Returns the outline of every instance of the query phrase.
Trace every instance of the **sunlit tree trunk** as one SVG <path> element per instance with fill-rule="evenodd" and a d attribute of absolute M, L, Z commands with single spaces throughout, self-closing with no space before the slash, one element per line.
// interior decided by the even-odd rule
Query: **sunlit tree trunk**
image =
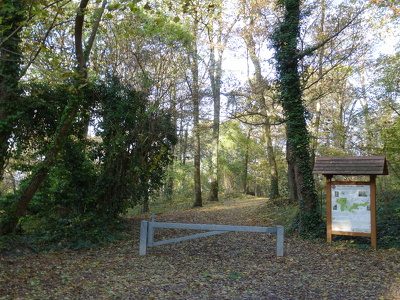
<path fill-rule="evenodd" d="M 273 146 L 273 139 L 271 126 L 270 122 L 268 104 L 266 103 L 265 94 L 268 89 L 268 82 L 264 79 L 262 75 L 260 59 L 257 55 L 255 42 L 251 32 L 255 31 L 251 29 L 252 23 L 251 21 L 248 32 L 244 33 L 244 37 L 249 55 L 255 69 L 255 83 L 253 87 L 253 90 L 264 115 L 263 126 L 264 135 L 265 139 L 265 143 L 267 150 L 267 154 L 269 165 L 270 184 L 269 191 L 269 195 L 270 199 L 276 199 L 280 197 L 279 191 L 278 168 L 277 170 L 276 157 L 275 152 Z"/>
<path fill-rule="evenodd" d="M 249 178 L 248 174 L 249 168 L 250 144 L 250 140 L 252 129 L 252 127 L 249 127 L 246 138 L 246 146 L 244 159 L 244 163 L 243 182 L 243 192 L 244 194 L 248 194 L 250 192 L 249 187 L 249 182 L 248 178 Z"/>
<path fill-rule="evenodd" d="M 213 6 L 213 11 L 216 18 L 215 23 L 211 23 L 211 26 L 208 27 L 210 56 L 210 60 L 209 73 L 213 99 L 213 109 L 214 107 L 213 120 L 212 147 L 211 172 L 211 182 L 209 200 L 212 201 L 219 201 L 219 149 L 220 127 L 221 90 L 222 80 L 222 60 L 224 51 L 233 27 L 238 19 L 236 18 L 229 24 L 225 24 L 223 21 L 223 1 Z"/>
<path fill-rule="evenodd" d="M 196 17 L 194 19 L 193 28 L 192 32 L 194 36 L 193 46 L 189 55 L 191 60 L 190 65 L 192 76 L 192 81 L 191 94 L 193 106 L 193 115 L 194 147 L 194 207 L 201 207 L 203 204 L 202 198 L 201 181 L 201 149 L 200 126 L 199 128 L 200 123 L 199 119 L 200 115 L 200 104 L 199 81 L 198 51 L 197 48 L 197 39 L 198 21 Z"/>
<path fill-rule="evenodd" d="M 213 115 L 212 138 L 212 147 L 211 170 L 211 183 L 210 190 L 209 201 L 219 201 L 219 184 L 218 171 L 219 167 L 218 163 L 219 157 L 219 135 L 220 120 L 221 84 L 222 62 L 222 50 L 217 51 L 218 55 L 216 59 L 215 54 L 215 47 L 212 45 L 210 48 L 210 72 L 209 70 L 212 91 L 213 97 L 213 105 L 214 111 Z"/>
<path fill-rule="evenodd" d="M 315 117 L 313 129 L 314 129 L 313 135 L 313 139 L 311 141 L 311 159 L 312 165 L 314 165 L 318 143 L 318 139 L 320 131 L 321 115 L 321 99 L 318 97 L 315 108 Z M 318 78 L 323 78 L 323 60 L 325 53 L 325 47 L 320 47 L 318 55 Z M 325 0 L 321 0 L 321 18 L 320 25 L 319 34 L 323 35 L 325 31 L 325 13 L 326 7 Z M 322 94 L 322 91 L 319 92 Z"/>

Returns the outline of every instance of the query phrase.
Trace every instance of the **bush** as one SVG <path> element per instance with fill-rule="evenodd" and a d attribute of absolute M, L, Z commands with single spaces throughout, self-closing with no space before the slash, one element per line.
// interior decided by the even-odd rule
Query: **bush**
<path fill-rule="evenodd" d="M 175 125 L 172 116 L 152 102 L 147 95 L 122 84 L 118 78 L 112 77 L 105 82 L 88 87 L 85 93 L 85 99 L 93 108 L 92 116 L 82 116 L 81 120 L 74 124 L 69 136 L 65 139 L 55 161 L 51 164 L 46 177 L 33 197 L 29 204 L 27 216 L 19 220 L 22 230 L 35 243 L 47 245 L 62 245 L 69 248 L 90 247 L 115 238 L 113 231 L 120 222 L 120 215 L 137 204 L 148 203 L 153 195 L 163 186 L 168 165 L 174 160 L 170 152 L 177 141 Z M 28 153 L 20 150 L 15 168 L 28 177 L 21 183 L 20 191 L 24 191 L 24 186 L 30 183 L 31 177 L 40 162 L 37 157 L 42 157 L 58 125 L 60 108 L 69 96 L 68 87 L 59 87 L 54 91 L 47 87 L 38 86 L 31 91 L 38 89 L 38 93 L 27 93 L 31 104 L 24 119 L 19 124 L 20 130 L 15 141 L 16 149 L 29 149 Z M 19 191 L 0 201 L 0 221 L 7 225 L 14 221 L 12 205 L 19 201 Z M 90 117 L 96 119 L 94 130 L 98 137 L 97 142 L 86 139 L 85 134 Z M 52 105 L 39 105 L 53 99 Z M 34 139 L 34 147 L 29 146 Z"/>
<path fill-rule="evenodd" d="M 71 214 L 64 218 L 52 219 L 46 218 L 44 223 L 38 216 L 28 216 L 22 222 L 25 232 L 24 239 L 31 245 L 38 249 L 57 249 L 66 248 L 76 250 L 84 248 L 91 248 L 121 239 L 123 235 L 124 223 L 122 219 L 116 219 L 102 218 L 94 213 L 87 213 L 85 214 Z M 43 226 L 38 226 L 39 222 Z M 32 232 L 28 228 L 33 228 Z"/>
<path fill-rule="evenodd" d="M 380 247 L 387 248 L 400 248 L 400 196 L 399 191 L 395 190 L 382 192 L 376 198 L 380 200 L 377 206 L 377 225 L 378 243 Z"/>

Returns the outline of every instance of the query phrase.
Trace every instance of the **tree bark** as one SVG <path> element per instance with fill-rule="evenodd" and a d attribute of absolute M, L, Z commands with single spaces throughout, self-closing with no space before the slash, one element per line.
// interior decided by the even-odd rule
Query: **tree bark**
<path fill-rule="evenodd" d="M 196 17 L 193 26 L 193 31 L 194 37 L 193 48 L 190 53 L 191 59 L 192 86 L 191 94 L 193 106 L 193 114 L 194 122 L 193 126 L 194 134 L 194 202 L 193 207 L 200 207 L 204 204 L 202 202 L 201 179 L 201 152 L 200 125 L 199 119 L 200 113 L 200 104 L 199 81 L 199 69 L 198 64 L 197 41 L 197 37 L 198 21 Z"/>
<path fill-rule="evenodd" d="M 220 102 L 221 84 L 222 62 L 222 50 L 217 51 L 219 55 L 215 60 L 214 46 L 210 46 L 210 71 L 209 71 L 212 90 L 213 100 L 213 105 L 214 111 L 213 115 L 212 138 L 212 147 L 211 170 L 211 183 L 210 190 L 209 201 L 219 201 L 219 184 L 218 171 L 219 167 L 218 163 L 219 149 L 219 143 L 220 111 Z"/>
<path fill-rule="evenodd" d="M 306 110 L 303 102 L 300 82 L 298 50 L 297 47 L 300 28 L 300 0 L 285 0 L 281 1 L 284 12 L 284 17 L 273 36 L 274 45 L 276 52 L 275 57 L 277 62 L 276 66 L 279 82 L 279 97 L 286 117 L 287 135 L 287 141 L 288 145 L 287 149 L 289 164 L 293 165 L 294 176 L 298 190 L 299 199 L 298 230 L 300 235 L 316 234 L 320 227 L 322 221 L 318 207 L 318 200 L 311 167 L 309 136 L 306 121 Z"/>
<path fill-rule="evenodd" d="M 265 93 L 268 88 L 268 83 L 264 79 L 262 75 L 261 66 L 260 60 L 256 53 L 256 45 L 252 33 L 255 29 L 252 29 L 252 21 L 250 25 L 250 30 L 244 36 L 249 55 L 255 69 L 255 83 L 253 87 L 253 91 L 258 99 L 258 102 L 265 116 L 264 119 L 263 131 L 264 131 L 265 142 L 267 149 L 267 156 L 269 164 L 270 185 L 269 194 L 270 199 L 276 199 L 280 197 L 279 189 L 278 168 L 277 170 L 276 157 L 275 152 L 272 145 L 272 135 L 268 107 L 265 97 Z"/>
<path fill-rule="evenodd" d="M 250 140 L 252 129 L 252 127 L 249 127 L 246 138 L 246 145 L 244 161 L 244 165 L 243 182 L 243 192 L 244 194 L 248 194 L 250 192 L 249 179 L 248 181 L 249 160 Z"/>
<path fill-rule="evenodd" d="M 217 10 L 216 14 L 217 16 L 216 22 L 217 28 L 215 31 L 213 25 L 209 29 L 210 55 L 210 64 L 209 73 L 212 91 L 214 112 L 213 115 L 212 151 L 211 166 L 211 182 L 209 200 L 212 201 L 219 201 L 219 149 L 220 127 L 220 117 L 222 73 L 222 64 L 223 54 L 231 32 L 234 25 L 237 21 L 237 17 L 226 27 L 222 19 L 222 1 L 218 6 L 213 8 Z M 226 28 L 225 34 L 223 33 Z"/>

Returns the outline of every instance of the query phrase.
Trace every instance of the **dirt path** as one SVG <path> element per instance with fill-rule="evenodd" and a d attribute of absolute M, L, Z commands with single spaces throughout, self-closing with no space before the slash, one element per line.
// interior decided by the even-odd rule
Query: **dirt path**
<path fill-rule="evenodd" d="M 285 257 L 279 258 L 275 257 L 275 244 L 273 235 L 254 233 L 230 233 L 168 245 L 150 248 L 146 256 L 138 256 L 138 239 L 140 218 L 132 220 L 133 228 L 131 239 L 123 243 L 111 245 L 107 248 L 79 252 L 67 251 L 62 253 L 28 254 L 21 257 L 0 258 L 0 299 L 219 299 L 346 299 L 400 299 L 400 251 L 378 251 L 341 248 L 289 238 L 285 238 Z M 155 220 L 162 221 L 238 225 L 261 225 L 256 211 L 264 204 L 263 199 L 224 201 L 193 210 L 157 215 Z M 171 231 L 164 231 L 163 238 L 179 234 Z"/>

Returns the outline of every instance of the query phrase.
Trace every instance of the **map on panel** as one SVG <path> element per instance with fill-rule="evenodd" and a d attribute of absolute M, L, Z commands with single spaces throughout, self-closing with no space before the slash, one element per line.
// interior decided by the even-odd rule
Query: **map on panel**
<path fill-rule="evenodd" d="M 332 231 L 352 232 L 367 233 L 371 233 L 371 222 L 370 199 L 370 185 L 332 185 Z"/>

